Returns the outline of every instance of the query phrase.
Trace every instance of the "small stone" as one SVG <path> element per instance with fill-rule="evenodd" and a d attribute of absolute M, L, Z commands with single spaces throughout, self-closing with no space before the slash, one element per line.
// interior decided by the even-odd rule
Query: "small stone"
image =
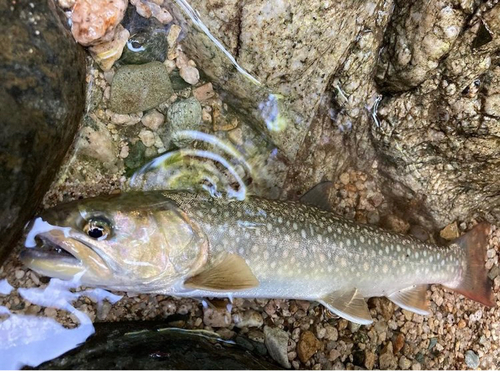
<path fill-rule="evenodd" d="M 89 51 L 93 58 L 101 68 L 104 71 L 109 71 L 117 60 L 121 57 L 125 46 L 126 45 L 130 35 L 129 31 L 119 24 L 114 35 L 114 36 L 111 40 L 89 47 Z"/>
<path fill-rule="evenodd" d="M 173 47 L 176 45 L 177 41 L 178 38 L 181 32 L 181 27 L 175 24 L 173 24 L 170 28 L 167 38 L 168 45 L 171 47 Z"/>
<path fill-rule="evenodd" d="M 153 109 L 144 115 L 141 120 L 143 124 L 143 125 L 147 127 L 153 131 L 157 131 L 159 127 L 163 124 L 164 120 L 164 115 L 161 113 Z"/>
<path fill-rule="evenodd" d="M 345 172 L 341 174 L 339 180 L 340 178 L 340 182 L 344 185 L 346 185 L 348 184 L 350 180 L 350 176 L 349 173 Z"/>
<path fill-rule="evenodd" d="M 380 369 L 395 369 L 397 366 L 397 358 L 394 356 L 392 342 L 389 341 L 385 347 L 382 350 L 379 357 L 379 363 Z"/>
<path fill-rule="evenodd" d="M 228 136 L 229 138 L 234 144 L 239 145 L 243 145 L 243 132 L 241 128 L 237 128 L 228 132 Z"/>
<path fill-rule="evenodd" d="M 168 73 L 165 66 L 160 62 L 151 62 L 146 64 L 124 66 L 118 69 L 112 81 L 111 88 L 110 106 L 112 110 L 117 113 L 129 113 L 148 110 L 168 100 L 173 93 Z"/>
<path fill-rule="evenodd" d="M 399 365 L 400 369 L 405 370 L 411 369 L 410 368 L 412 364 L 411 360 L 410 360 L 404 356 L 402 356 L 399 360 Z"/>
<path fill-rule="evenodd" d="M 211 98 L 215 95 L 213 88 L 212 83 L 208 83 L 198 87 L 193 90 L 193 95 L 198 101 L 202 102 L 206 101 Z"/>
<path fill-rule="evenodd" d="M 458 222 L 453 222 L 441 230 L 440 233 L 441 238 L 442 238 L 449 241 L 453 240 L 459 237 L 460 235 L 459 229 L 457 223 Z"/>
<path fill-rule="evenodd" d="M 473 351 L 472 350 L 468 350 L 465 354 L 465 362 L 468 367 L 472 369 L 476 369 L 478 368 L 480 364 L 480 360 L 478 355 Z"/>
<path fill-rule="evenodd" d="M 216 308 L 208 307 L 203 309 L 204 315 L 203 319 L 203 323 L 207 326 L 220 328 L 221 327 L 229 327 L 231 324 L 231 316 L 229 312 L 228 312 L 226 308 Z"/>
<path fill-rule="evenodd" d="M 119 155 L 120 158 L 124 159 L 128 157 L 129 153 L 129 146 L 126 144 L 124 144 L 121 149 Z"/>
<path fill-rule="evenodd" d="M 326 332 L 324 336 L 325 339 L 331 341 L 337 341 L 338 339 L 338 329 L 328 324 L 324 327 L 326 331 Z"/>
<path fill-rule="evenodd" d="M 328 360 L 332 362 L 333 362 L 338 359 L 341 355 L 341 353 L 336 349 L 332 349 L 328 354 Z"/>
<path fill-rule="evenodd" d="M 85 126 L 81 129 L 77 139 L 77 143 L 76 145 L 79 150 L 81 155 L 87 156 L 95 159 L 102 163 L 107 169 L 114 169 L 116 165 L 117 155 L 115 146 L 111 134 L 105 125 L 93 119 L 88 115 L 84 120 L 87 126 Z"/>
<path fill-rule="evenodd" d="M 348 327 L 350 332 L 353 334 L 355 333 L 360 329 L 361 325 L 350 321 Z"/>
<path fill-rule="evenodd" d="M 153 132 L 149 130 L 145 129 L 144 129 L 139 133 L 139 137 L 143 143 L 146 147 L 150 147 L 154 145 L 155 141 L 155 136 Z"/>
<path fill-rule="evenodd" d="M 365 357 L 364 364 L 366 368 L 366 369 L 370 370 L 374 367 L 376 359 L 376 355 L 372 352 L 368 350 L 366 350 L 365 353 Z"/>
<path fill-rule="evenodd" d="M 405 337 L 402 333 L 398 334 L 395 340 L 393 345 L 394 349 L 394 353 L 398 353 L 403 347 L 405 343 Z"/>
<path fill-rule="evenodd" d="M 302 363 L 306 363 L 321 347 L 322 343 L 317 339 L 311 331 L 304 331 L 301 335 L 298 342 L 297 347 L 297 353 L 299 358 Z"/>
<path fill-rule="evenodd" d="M 261 314 L 253 310 L 249 310 L 242 313 L 238 313 L 233 315 L 233 321 L 238 328 L 249 327 L 261 327 L 263 324 L 263 319 Z"/>
<path fill-rule="evenodd" d="M 278 328 L 272 328 L 268 326 L 264 326 L 264 330 L 265 344 L 270 355 L 276 361 L 282 366 L 286 368 L 290 368 L 291 367 L 290 363 L 288 359 L 287 349 L 289 336 L 288 333 Z"/>
<path fill-rule="evenodd" d="M 112 123 L 116 125 L 120 125 L 129 126 L 134 125 L 141 121 L 141 115 L 135 114 L 121 114 L 115 113 L 109 110 L 106 113 L 110 119 Z"/>
<path fill-rule="evenodd" d="M 25 274 L 25 271 L 21 270 L 16 270 L 15 273 L 15 278 L 19 280 L 23 278 Z"/>
<path fill-rule="evenodd" d="M 199 129 L 199 125 L 202 120 L 202 109 L 200 103 L 194 98 L 189 98 L 184 100 L 173 103 L 168 109 L 167 114 L 167 121 L 172 133 L 174 134 L 173 139 L 174 143 L 179 147 L 184 147 L 193 141 L 190 139 L 177 140 L 175 137 L 175 132 L 185 130 L 195 130 Z"/>
<path fill-rule="evenodd" d="M 56 318 L 57 316 L 57 310 L 54 308 L 45 308 L 44 312 L 45 316 L 53 318 Z"/>
<path fill-rule="evenodd" d="M 115 29 L 120 23 L 123 18 L 128 5 L 128 0 L 118 0 L 114 1 L 102 0 L 77 0 L 71 12 L 71 31 L 76 41 L 85 46 L 93 45 L 109 40 L 113 38 Z"/>
<path fill-rule="evenodd" d="M 180 75 L 184 80 L 185 81 L 191 85 L 194 85 L 198 83 L 200 77 L 198 69 L 194 67 L 188 65 L 180 69 Z"/>
<path fill-rule="evenodd" d="M 108 301 L 105 301 L 101 304 L 103 305 L 98 306 L 97 313 L 97 318 L 101 321 L 105 320 L 111 310 L 112 306 Z"/>
<path fill-rule="evenodd" d="M 226 328 L 222 328 L 218 330 L 217 331 L 217 332 L 222 339 L 228 340 L 232 339 L 235 335 L 235 332 L 230 330 Z"/>
<path fill-rule="evenodd" d="M 411 367 L 412 370 L 421 370 L 421 364 L 417 362 L 415 363 L 413 363 Z"/>

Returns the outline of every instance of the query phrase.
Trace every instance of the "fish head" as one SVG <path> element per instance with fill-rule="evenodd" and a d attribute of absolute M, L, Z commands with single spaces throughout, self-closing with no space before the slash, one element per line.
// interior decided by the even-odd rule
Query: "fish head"
<path fill-rule="evenodd" d="M 26 247 L 21 254 L 21 260 L 31 269 L 43 275 L 67 280 L 76 278 L 80 284 L 85 285 L 126 291 L 151 292 L 172 284 L 181 278 L 199 269 L 207 259 L 208 241 L 202 230 L 178 207 L 176 203 L 161 192 L 148 192 L 144 193 L 125 193 L 120 195 L 104 196 L 62 204 L 50 209 L 46 210 L 26 226 Z"/>

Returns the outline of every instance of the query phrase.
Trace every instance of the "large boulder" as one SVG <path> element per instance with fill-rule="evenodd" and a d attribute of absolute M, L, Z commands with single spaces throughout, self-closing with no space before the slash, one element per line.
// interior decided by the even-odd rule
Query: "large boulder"
<path fill-rule="evenodd" d="M 24 225 L 33 215 L 50 185 L 73 138 L 84 109 L 85 95 L 85 58 L 83 50 L 76 44 L 64 24 L 65 20 L 56 9 L 52 0 L 37 1 L 19 0 L 0 2 L 0 46 L 0 139 L 0 263 L 12 248 Z"/>

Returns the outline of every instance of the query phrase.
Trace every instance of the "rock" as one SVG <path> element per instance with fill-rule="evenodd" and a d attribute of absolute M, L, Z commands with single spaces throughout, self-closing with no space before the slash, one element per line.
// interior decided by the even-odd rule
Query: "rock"
<path fill-rule="evenodd" d="M 324 326 L 326 327 L 325 328 L 326 332 L 324 336 L 325 339 L 332 341 L 337 341 L 338 337 L 338 329 L 328 324 Z"/>
<path fill-rule="evenodd" d="M 124 16 L 128 4 L 128 0 L 118 0 L 114 1 L 102 0 L 77 0 L 72 10 L 71 17 L 72 28 L 71 30 L 74 37 L 77 42 L 85 46 L 94 45 L 111 40 L 114 36 L 115 29 L 120 23 Z"/>
<path fill-rule="evenodd" d="M 393 353 L 393 349 L 392 342 L 389 341 L 385 347 L 382 350 L 379 356 L 379 365 L 380 369 L 394 369 L 398 366 L 397 359 Z"/>
<path fill-rule="evenodd" d="M 278 328 L 272 328 L 268 326 L 264 326 L 264 330 L 265 344 L 270 355 L 276 361 L 282 366 L 286 368 L 291 368 L 287 353 L 288 340 L 289 338 L 288 333 Z"/>
<path fill-rule="evenodd" d="M 173 93 L 167 69 L 161 62 L 151 62 L 143 65 L 135 65 L 123 66 L 116 71 L 111 84 L 110 108 L 117 113 L 129 113 L 148 110 L 168 100 Z"/>
<path fill-rule="evenodd" d="M 440 231 L 440 237 L 446 240 L 451 241 L 459 237 L 460 235 L 457 222 L 456 221 L 448 225 Z"/>
<path fill-rule="evenodd" d="M 168 47 L 167 40 L 167 36 L 164 30 L 148 28 L 131 35 L 120 59 L 120 63 L 125 64 L 142 64 L 155 61 L 164 62 L 167 56 Z"/>
<path fill-rule="evenodd" d="M 478 355 L 473 351 L 472 350 L 468 350 L 465 354 L 465 362 L 468 367 L 472 369 L 476 369 L 478 368 L 480 364 L 480 360 Z"/>
<path fill-rule="evenodd" d="M 394 353 L 398 353 L 403 347 L 405 343 L 405 337 L 402 333 L 398 334 L 393 344 Z"/>
<path fill-rule="evenodd" d="M 202 109 L 200 103 L 194 98 L 189 98 L 184 100 L 175 102 L 168 108 L 167 115 L 167 121 L 171 133 L 175 134 L 175 132 L 185 130 L 198 130 L 200 122 L 202 121 Z M 192 140 L 184 140 L 180 141 L 176 140 L 174 134 L 174 142 L 178 147 L 182 147 L 192 142 Z"/>
<path fill-rule="evenodd" d="M 179 26 L 175 24 L 173 24 L 170 28 L 167 38 L 168 46 L 170 46 L 172 48 L 177 44 L 177 40 L 182 30 L 183 29 Z"/>
<path fill-rule="evenodd" d="M 184 80 L 185 81 L 191 85 L 194 85 L 198 83 L 200 77 L 198 69 L 190 65 L 180 68 L 180 75 Z"/>
<path fill-rule="evenodd" d="M 110 132 L 105 125 L 89 116 L 86 116 L 84 121 L 85 125 L 80 131 L 76 140 L 77 141 L 75 146 L 79 149 L 81 155 L 87 156 L 97 160 L 107 169 L 115 169 L 117 158 L 117 151 Z"/>
<path fill-rule="evenodd" d="M 207 307 L 203 309 L 203 323 L 207 326 L 219 328 L 224 327 L 229 327 L 231 324 L 231 315 L 226 308 L 217 308 Z"/>
<path fill-rule="evenodd" d="M 148 127 L 150 129 L 155 132 L 157 131 L 159 127 L 163 124 L 164 120 L 164 115 L 157 111 L 153 109 L 144 115 L 141 120 L 144 126 Z"/>
<path fill-rule="evenodd" d="M 261 314 L 255 311 L 249 310 L 244 312 L 233 315 L 233 321 L 238 328 L 249 327 L 261 327 L 263 324 L 263 319 Z"/>
<path fill-rule="evenodd" d="M 129 172 L 135 170 L 145 164 L 145 154 L 146 148 L 142 141 L 138 141 L 134 144 L 129 146 L 129 153 L 124 162 L 125 165 Z"/>
<path fill-rule="evenodd" d="M 412 361 L 407 358 L 408 357 L 402 356 L 399 360 L 398 365 L 399 363 L 399 368 L 403 370 L 407 370 L 411 368 L 412 364 Z"/>
<path fill-rule="evenodd" d="M 103 71 L 109 71 L 114 64 L 121 56 L 125 46 L 129 37 L 129 31 L 124 28 L 120 25 L 118 25 L 114 34 L 114 37 L 109 41 L 98 44 L 90 47 L 89 50 L 94 60 L 96 61 Z"/>
<path fill-rule="evenodd" d="M 83 51 L 75 42 L 52 1 L 35 1 L 20 0 L 13 2 L 0 2 L 2 46 L 0 50 L 0 230 L 0 266 L 19 236 L 25 224 L 34 214 L 60 166 L 63 158 L 72 142 L 85 106 L 85 56 Z"/>
<path fill-rule="evenodd" d="M 215 95 L 215 93 L 213 89 L 212 83 L 207 83 L 198 87 L 193 90 L 193 95 L 198 101 L 203 102 L 211 98 Z"/>
<path fill-rule="evenodd" d="M 299 358 L 301 362 L 305 364 L 319 349 L 321 349 L 322 344 L 314 335 L 311 331 L 304 331 L 301 335 L 298 342 L 297 347 L 297 353 Z"/>
<path fill-rule="evenodd" d="M 140 139 L 146 147 L 152 147 L 155 143 L 156 139 L 154 133 L 151 131 L 146 129 L 142 129 L 140 133 L 139 132 L 139 137 Z"/>
<path fill-rule="evenodd" d="M 364 364 L 367 370 L 372 370 L 375 364 L 376 359 L 376 355 L 372 352 L 368 350 L 366 350 L 365 353 L 365 359 Z"/>

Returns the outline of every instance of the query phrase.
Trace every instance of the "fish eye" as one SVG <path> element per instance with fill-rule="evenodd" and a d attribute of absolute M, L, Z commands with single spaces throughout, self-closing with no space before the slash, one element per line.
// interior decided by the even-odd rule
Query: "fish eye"
<path fill-rule="evenodd" d="M 108 221 L 103 218 L 95 217 L 97 218 L 92 218 L 88 220 L 86 224 L 84 225 L 83 230 L 89 237 L 100 240 L 107 238 L 111 231 L 110 224 Z"/>

